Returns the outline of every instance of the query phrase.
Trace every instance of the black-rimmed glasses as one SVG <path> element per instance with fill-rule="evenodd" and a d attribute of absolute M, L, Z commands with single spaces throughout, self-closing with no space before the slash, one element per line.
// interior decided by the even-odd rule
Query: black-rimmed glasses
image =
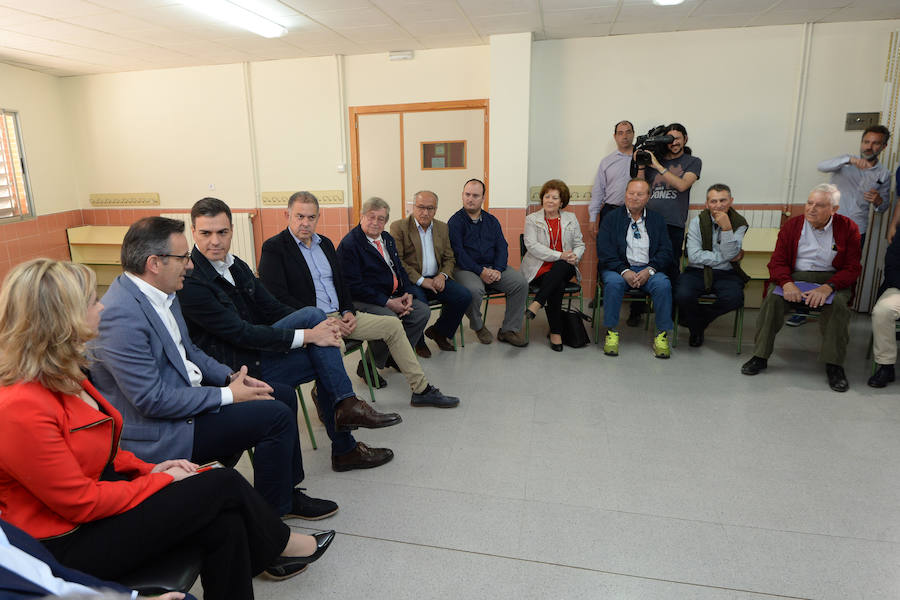
<path fill-rule="evenodd" d="M 190 261 L 191 257 L 190 253 L 187 253 L 183 255 L 169 254 L 159 254 L 156 256 L 163 257 L 167 257 L 171 258 L 180 259 L 183 264 L 185 264 Z"/>

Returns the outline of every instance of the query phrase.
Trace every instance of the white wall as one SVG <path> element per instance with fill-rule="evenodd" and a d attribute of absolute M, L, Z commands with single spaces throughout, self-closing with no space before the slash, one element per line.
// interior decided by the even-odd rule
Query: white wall
<path fill-rule="evenodd" d="M 86 76 L 63 79 L 62 84 L 69 118 L 74 130 L 74 150 L 78 172 L 78 193 L 82 207 L 89 207 L 88 194 L 120 192 L 160 192 L 161 207 L 188 207 L 205 195 L 220 197 L 234 207 L 255 206 L 242 65 L 232 65 L 159 70 Z"/>
<path fill-rule="evenodd" d="M 658 124 L 679 121 L 689 130 L 689 145 L 704 162 L 699 190 L 720 181 L 730 184 L 740 203 L 783 203 L 792 141 L 792 125 L 801 68 L 803 25 L 543 41 L 534 44 L 532 82 L 530 186 L 557 176 L 574 185 L 591 185 L 599 159 L 613 151 L 612 126 L 621 119 L 633 120 L 638 135 Z M 899 21 L 884 21 L 814 26 L 808 95 L 805 111 L 797 188 L 807 189 L 819 180 L 814 165 L 824 157 L 853 149 L 845 140 L 858 140 L 859 134 L 843 132 L 844 112 L 880 109 L 882 79 L 889 32 L 900 27 Z M 694 192 L 692 202 L 703 202 L 703 194 Z"/>
<path fill-rule="evenodd" d="M 489 206 L 494 207 L 524 207 L 528 199 L 529 127 L 532 43 L 530 32 L 491 36 L 490 50 L 491 82 L 490 96 L 491 104 L 489 174 Z"/>
<path fill-rule="evenodd" d="M 38 216 L 77 208 L 74 166 L 72 158 L 72 138 L 68 119 L 65 112 L 58 78 L 27 70 L 0 64 L 0 108 L 18 111 L 35 212 Z"/>

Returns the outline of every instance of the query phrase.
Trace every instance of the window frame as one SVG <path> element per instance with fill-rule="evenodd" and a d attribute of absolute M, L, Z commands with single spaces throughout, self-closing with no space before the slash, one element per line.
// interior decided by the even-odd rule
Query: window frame
<path fill-rule="evenodd" d="M 10 201 L 8 209 L 14 213 L 7 216 L 0 215 L 0 223 L 7 223 L 21 221 L 34 218 L 35 214 L 32 187 L 30 183 L 29 171 L 19 111 L 10 109 L 0 108 L 0 161 L 5 167 L 4 172 L 0 176 L 6 176 L 8 183 L 4 185 L 0 185 L 0 189 L 8 189 L 12 192 L 9 197 Z M 15 140 L 15 150 L 18 155 L 19 169 L 21 169 L 21 181 L 23 190 L 19 189 L 15 159 L 12 155 L 8 153 L 7 148 L 12 149 L 12 141 L 9 137 L 8 117 L 12 118 Z M 25 195 L 24 204 L 20 196 L 23 191 Z"/>

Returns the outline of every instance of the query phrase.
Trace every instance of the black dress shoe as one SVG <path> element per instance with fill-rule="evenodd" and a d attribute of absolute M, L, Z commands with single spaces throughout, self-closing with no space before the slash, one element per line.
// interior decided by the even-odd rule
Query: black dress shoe
<path fill-rule="evenodd" d="M 332 516 L 338 512 L 338 505 L 334 502 L 329 500 L 313 498 L 303 493 L 303 488 L 295 488 L 293 492 L 292 505 L 290 512 L 282 516 L 283 519 L 290 518 L 299 518 L 307 520 L 319 520 Z"/>
<path fill-rule="evenodd" d="M 350 397 L 339 402 L 335 408 L 335 430 L 340 431 L 349 431 L 360 427 L 372 429 L 393 426 L 403 421 L 400 415 L 395 413 L 381 413 L 373 409 L 369 404 L 355 397 Z"/>
<path fill-rule="evenodd" d="M 895 374 L 894 365 L 886 365 L 878 364 L 877 369 L 873 375 L 868 380 L 868 385 L 875 388 L 881 388 L 886 387 L 887 384 L 895 381 Z"/>
<path fill-rule="evenodd" d="M 329 530 L 329 531 L 311 534 L 316 540 L 317 547 L 313 554 L 305 557 L 289 557 L 279 556 L 271 566 L 265 570 L 266 575 L 270 578 L 278 580 L 283 580 L 291 577 L 305 570 L 310 563 L 314 562 L 320 558 L 328 548 L 335 537 L 335 530 Z"/>
<path fill-rule="evenodd" d="M 387 386 L 387 381 L 369 364 L 370 372 L 374 371 L 374 375 L 372 383 L 372 387 L 376 389 L 381 389 Z M 356 371 L 358 376 L 365 381 L 365 367 L 362 360 L 360 360 Z"/>
<path fill-rule="evenodd" d="M 746 375 L 755 375 L 767 368 L 767 359 L 755 356 L 754 356 L 741 367 L 741 372 Z"/>
<path fill-rule="evenodd" d="M 704 339 L 704 334 L 701 330 L 700 332 L 690 331 L 689 340 L 689 346 L 694 347 L 699 347 L 703 345 Z"/>
<path fill-rule="evenodd" d="M 642 313 L 631 312 L 627 318 L 626 322 L 627 326 L 631 327 L 635 327 L 639 326 L 642 320 Z"/>
<path fill-rule="evenodd" d="M 337 456 L 332 456 L 332 467 L 334 471 L 341 472 L 357 469 L 365 469 L 378 467 L 391 461 L 394 455 L 391 449 L 385 448 L 372 448 L 361 442 L 357 442 L 356 447 L 348 453 Z"/>
<path fill-rule="evenodd" d="M 846 392 L 849 388 L 849 384 L 846 378 L 844 370 L 842 366 L 831 364 L 826 364 L 826 372 L 830 388 L 837 392 Z"/>

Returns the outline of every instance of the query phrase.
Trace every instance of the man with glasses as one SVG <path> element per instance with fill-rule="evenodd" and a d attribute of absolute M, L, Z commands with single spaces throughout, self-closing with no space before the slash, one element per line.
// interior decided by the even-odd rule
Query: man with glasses
<path fill-rule="evenodd" d="M 394 221 L 389 229 L 395 240 L 400 259 L 413 284 L 412 294 L 421 301 L 439 300 L 442 304 L 440 318 L 423 332 L 444 351 L 456 351 L 451 341 L 471 300 L 471 295 L 466 288 L 450 278 L 455 268 L 455 258 L 451 244 L 447 224 L 434 218 L 438 203 L 438 197 L 434 192 L 423 190 L 414 195 L 413 214 L 406 219 Z M 418 344 L 422 347 L 425 343 L 423 338 Z"/>
<path fill-rule="evenodd" d="M 656 358 L 667 359 L 671 355 L 666 333 L 673 328 L 671 284 L 666 272 L 672 266 L 673 256 L 665 221 L 662 215 L 646 209 L 650 194 L 650 186 L 644 179 L 633 179 L 626 185 L 625 204 L 609 214 L 602 222 L 597 238 L 598 268 L 601 274 L 603 289 L 603 323 L 607 330 L 603 353 L 609 356 L 617 356 L 619 352 L 619 337 L 618 326 L 622 301 L 627 290 L 634 289 L 646 291 L 652 298 L 655 314 L 656 334 L 652 343 Z"/>
<path fill-rule="evenodd" d="M 280 516 L 317 520 L 337 513 L 335 502 L 310 498 L 296 487 L 304 478 L 296 416 L 297 406 L 293 389 L 269 385 L 248 375 L 247 365 L 234 369 L 210 357 L 192 343 L 175 293 L 183 287 L 187 269 L 193 267 L 182 221 L 150 216 L 134 223 L 124 237 L 120 257 L 125 273 L 116 278 L 102 299 L 103 309 L 97 340 L 92 344 L 91 380 L 97 388 L 124 416 L 120 446 L 148 462 L 158 463 L 170 459 L 189 459 L 200 464 L 233 456 L 255 447 L 254 486 Z"/>
<path fill-rule="evenodd" d="M 314 305 L 336 321 L 343 338 L 351 338 L 370 342 L 370 347 L 377 345 L 386 346 L 396 366 L 406 377 L 412 392 L 411 405 L 448 408 L 458 405 L 458 398 L 443 395 L 438 389 L 429 383 L 406 336 L 402 323 L 394 315 L 377 315 L 355 310 L 350 291 L 331 240 L 315 231 L 320 216 L 317 198 L 309 192 L 301 191 L 292 195 L 288 201 L 286 229 L 263 243 L 258 275 L 269 291 L 281 302 L 296 309 Z M 388 383 L 376 372 L 375 387 L 384 387 Z M 364 377 L 364 366 L 361 360 L 356 370 L 359 377 Z"/>

